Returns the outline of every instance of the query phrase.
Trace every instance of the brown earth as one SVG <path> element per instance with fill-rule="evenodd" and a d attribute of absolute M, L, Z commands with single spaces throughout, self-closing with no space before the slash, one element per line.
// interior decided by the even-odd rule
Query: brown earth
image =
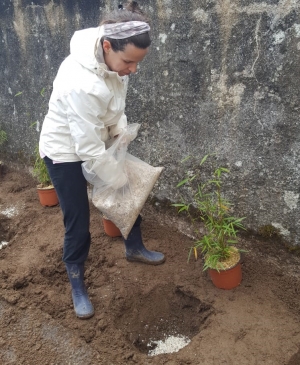
<path fill-rule="evenodd" d="M 103 231 L 100 214 L 91 202 L 91 223 L 92 245 L 86 268 L 86 281 L 96 313 L 94 317 L 84 321 L 75 318 L 70 295 L 70 288 L 61 258 L 62 253 L 63 227 L 60 207 L 45 208 L 40 205 L 35 187 L 36 183 L 29 174 L 6 167 L 0 181 L 0 243 L 9 243 L 0 250 L 0 360 L 1 365 L 12 364 L 44 365 L 57 364 L 85 365 L 152 364 L 183 365 L 191 364 L 212 365 L 300 365 L 300 278 L 299 269 L 300 258 L 293 255 L 278 243 L 249 236 L 241 238 L 239 246 L 248 250 L 243 259 L 243 279 L 240 286 L 230 291 L 221 290 L 214 287 L 206 272 L 202 272 L 201 260 L 187 262 L 187 254 L 192 241 L 184 232 L 189 232 L 183 221 L 170 212 L 166 213 L 158 204 L 155 209 L 148 204 L 142 210 L 143 219 L 142 227 L 145 245 L 149 248 L 160 250 L 166 254 L 167 259 L 164 264 L 156 267 L 127 262 L 124 257 L 124 250 L 121 238 L 108 238 Z M 186 335 L 192 342 L 177 352 L 153 356 L 148 355 L 150 341 L 163 339 L 172 335 Z"/>

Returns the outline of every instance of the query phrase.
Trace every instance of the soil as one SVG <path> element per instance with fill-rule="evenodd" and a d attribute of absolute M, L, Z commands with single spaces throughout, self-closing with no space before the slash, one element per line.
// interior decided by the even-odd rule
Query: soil
<path fill-rule="evenodd" d="M 126 261 L 122 239 L 105 236 L 100 213 L 91 203 L 91 227 L 92 243 L 85 274 L 88 291 L 95 308 L 95 316 L 87 321 L 75 318 L 71 298 L 70 287 L 61 257 L 64 231 L 60 207 L 42 207 L 38 200 L 35 180 L 25 171 L 5 167 L 0 182 L 0 290 L 0 364 L 48 365 L 53 364 L 89 365 L 148 364 L 185 365 L 189 364 L 214 365 L 300 365 L 300 258 L 291 253 L 280 243 L 267 239 L 263 240 L 250 235 L 239 238 L 239 247 L 247 250 L 242 262 L 243 278 L 241 285 L 233 290 L 223 290 L 215 288 L 207 273 L 202 271 L 202 259 L 187 261 L 188 250 L 192 244 L 187 224 L 169 209 L 165 209 L 157 203 L 154 207 L 148 201 L 142 211 L 143 220 L 142 225 L 143 237 L 146 247 L 164 252 L 167 259 L 163 265 L 151 266 Z M 149 351 L 154 348 L 153 342 L 172 337 L 183 336 L 191 340 L 188 345 L 177 352 L 150 356 Z"/>

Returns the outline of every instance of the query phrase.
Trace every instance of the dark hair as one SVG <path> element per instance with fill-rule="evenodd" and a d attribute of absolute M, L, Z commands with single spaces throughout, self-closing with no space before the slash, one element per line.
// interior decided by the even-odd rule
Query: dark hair
<path fill-rule="evenodd" d="M 119 4 L 119 9 L 109 13 L 105 15 L 100 25 L 132 21 L 141 21 L 145 22 L 149 24 L 149 21 L 145 15 L 139 7 L 137 1 L 129 1 L 124 8 Z M 101 39 L 102 46 L 104 40 L 108 40 L 111 44 L 112 49 L 116 52 L 123 51 L 127 44 L 132 44 L 138 48 L 145 49 L 149 47 L 151 43 L 149 32 L 144 33 L 127 38 L 123 39 L 113 39 L 104 35 Z"/>

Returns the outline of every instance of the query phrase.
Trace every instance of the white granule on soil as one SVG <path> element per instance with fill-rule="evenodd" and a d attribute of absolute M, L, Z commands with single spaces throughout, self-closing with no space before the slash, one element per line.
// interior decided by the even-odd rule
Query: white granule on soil
<path fill-rule="evenodd" d="M 13 206 L 9 207 L 1 211 L 0 212 L 1 213 L 9 218 L 14 216 L 18 215 L 19 212 L 18 211 L 17 207 Z"/>
<path fill-rule="evenodd" d="M 8 245 L 8 242 L 4 241 L 1 241 L 0 246 L 0 250 Z"/>
<path fill-rule="evenodd" d="M 190 339 L 184 336 L 170 336 L 163 340 L 155 341 L 151 341 L 148 345 L 148 346 L 152 346 L 153 344 L 157 345 L 154 349 L 149 351 L 148 355 L 151 356 L 155 356 L 160 354 L 177 352 L 184 347 L 188 345 L 191 341 Z"/>

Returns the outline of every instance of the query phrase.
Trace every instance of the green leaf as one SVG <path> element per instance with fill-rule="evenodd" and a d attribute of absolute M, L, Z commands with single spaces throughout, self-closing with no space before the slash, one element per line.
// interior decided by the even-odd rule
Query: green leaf
<path fill-rule="evenodd" d="M 213 183 L 217 185 L 221 182 L 218 180 L 209 180 L 208 182 L 209 184 L 213 184 Z"/>
<path fill-rule="evenodd" d="M 202 159 L 200 163 L 200 166 L 206 161 L 209 156 L 209 154 L 205 155 Z"/>
<path fill-rule="evenodd" d="M 15 97 L 20 95 L 24 92 L 19 92 L 13 96 L 15 96 Z"/>
<path fill-rule="evenodd" d="M 30 123 L 30 127 L 31 127 L 35 126 L 38 122 L 37 120 L 35 123 L 34 121 L 31 125 Z"/>
<path fill-rule="evenodd" d="M 183 211 L 188 211 L 189 207 L 188 206 L 184 206 L 178 210 L 178 214 L 179 213 Z"/>
<path fill-rule="evenodd" d="M 183 163 L 190 159 L 192 156 L 191 157 L 190 155 L 186 157 L 182 160 L 179 162 Z"/>
<path fill-rule="evenodd" d="M 185 184 L 189 181 L 189 178 L 187 178 L 178 183 L 176 187 L 178 188 L 179 187 Z"/>

